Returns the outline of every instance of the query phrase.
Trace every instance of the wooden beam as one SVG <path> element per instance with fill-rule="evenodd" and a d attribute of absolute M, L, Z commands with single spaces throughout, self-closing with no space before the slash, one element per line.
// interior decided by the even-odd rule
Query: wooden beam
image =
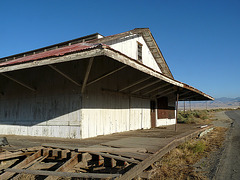
<path fill-rule="evenodd" d="M 34 153 L 35 152 L 25 152 L 19 151 L 21 152 L 15 152 L 11 153 L 9 152 L 5 153 L 1 153 L 0 156 L 0 161 L 3 160 L 9 159 L 12 158 L 16 158 L 17 157 L 30 155 Z"/>
<path fill-rule="evenodd" d="M 8 75 L 4 73 L 0 73 L 1 75 L 11 80 L 24 87 L 34 92 L 36 91 L 36 89 L 18 80 L 17 80 L 9 75 Z"/>
<path fill-rule="evenodd" d="M 41 156 L 41 150 L 38 151 L 32 155 L 26 158 L 22 161 L 10 169 L 21 169 L 23 168 L 30 163 L 33 162 L 33 161 Z M 4 173 L 0 175 L 0 179 L 8 179 L 12 177 L 15 173 L 16 172 L 4 172 Z"/>
<path fill-rule="evenodd" d="M 172 89 L 172 86 L 168 88 L 163 91 L 160 91 L 152 95 L 152 97 L 154 97 L 160 94 L 163 94 L 167 92 L 171 89 Z"/>
<path fill-rule="evenodd" d="M 138 152 L 145 153 L 148 151 L 144 148 L 117 148 L 105 147 L 103 148 L 99 147 L 101 148 L 95 147 L 97 148 L 92 147 L 94 148 L 78 148 L 78 152 L 106 152 L 110 153 L 123 152 Z"/>
<path fill-rule="evenodd" d="M 161 81 L 163 81 L 159 79 L 146 85 L 141 87 L 142 88 L 138 88 L 138 89 L 131 92 L 131 93 L 135 93 L 141 90 L 153 85 Z"/>
<path fill-rule="evenodd" d="M 149 99 L 149 96 L 145 96 L 138 94 L 140 95 L 136 94 L 126 93 L 113 90 L 107 89 L 102 89 L 102 92 L 109 93 L 109 94 L 113 94 L 124 95 L 133 97 L 145 99 Z"/>
<path fill-rule="evenodd" d="M 144 78 L 140 80 L 125 87 L 119 90 L 119 92 L 123 91 L 130 88 L 143 82 L 150 79 L 151 78 L 153 77 L 151 76 L 146 77 L 148 78 Z"/>
<path fill-rule="evenodd" d="M 37 158 L 33 161 L 27 165 L 27 168 L 25 165 L 24 169 L 34 169 L 38 164 L 39 166 L 39 162 L 40 163 L 49 156 L 47 155 L 43 156 L 41 156 Z M 15 176 L 11 179 L 13 180 L 17 180 L 21 179 L 21 175 L 19 174 Z M 45 163 L 43 164 L 47 164 L 49 163 Z"/>
<path fill-rule="evenodd" d="M 99 155 L 103 157 L 112 158 L 114 159 L 128 162 L 138 164 L 140 161 L 133 159 L 123 157 L 115 155 L 105 153 L 91 152 L 91 154 Z"/>
<path fill-rule="evenodd" d="M 36 175 L 47 176 L 67 177 L 78 178 L 87 178 L 100 179 L 115 178 L 121 176 L 121 174 L 112 174 L 94 173 L 81 173 L 63 172 L 58 172 L 52 171 L 40 170 L 16 169 L 7 169 L 4 171 L 10 172 L 15 174 L 16 173 L 23 173 Z"/>
<path fill-rule="evenodd" d="M 81 86 L 81 84 L 74 80 L 69 76 L 61 71 L 59 69 L 52 65 L 48 65 L 50 68 L 54 70 L 67 79 L 73 83 L 78 86 Z"/>
<path fill-rule="evenodd" d="M 160 97 L 167 96 L 168 95 L 176 92 L 176 90 L 172 90 L 174 91 L 170 91 L 162 93 L 157 97 Z"/>
<path fill-rule="evenodd" d="M 93 62 L 93 59 L 95 58 L 90 58 L 89 62 L 85 75 L 82 88 L 81 93 L 83 94 L 87 83 L 90 72 Z"/>
<path fill-rule="evenodd" d="M 144 95 L 148 94 L 161 89 L 165 87 L 172 85 L 168 83 L 164 83 L 166 84 L 163 84 L 159 86 L 156 88 L 152 89 L 149 91 L 143 94 Z"/>
<path fill-rule="evenodd" d="M 187 94 L 192 93 L 192 91 L 186 91 L 182 93 L 180 91 L 179 96 L 179 97 L 183 96 Z"/>
<path fill-rule="evenodd" d="M 88 83 L 87 82 L 87 86 L 92 84 L 106 77 L 119 71 L 125 68 L 126 67 L 128 66 L 126 65 L 125 65 L 121 67 L 107 73 L 103 75 Z"/>
<path fill-rule="evenodd" d="M 57 172 L 64 172 L 64 171 L 66 172 L 75 166 L 78 162 L 78 158 L 79 154 L 76 154 L 74 155 L 67 161 L 61 166 L 56 170 L 54 171 Z M 48 177 L 44 179 L 46 180 L 55 180 L 59 178 L 58 176 L 48 176 Z"/>

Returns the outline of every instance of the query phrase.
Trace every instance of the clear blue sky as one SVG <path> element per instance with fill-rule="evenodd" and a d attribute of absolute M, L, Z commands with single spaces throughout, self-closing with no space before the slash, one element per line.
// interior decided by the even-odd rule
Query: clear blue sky
<path fill-rule="evenodd" d="M 10 55 L 69 40 L 97 32 L 106 36 L 130 30 L 136 28 L 149 27 L 163 54 L 176 80 L 181 81 L 193 86 L 214 97 L 235 97 L 240 96 L 240 0 L 234 0 L 226 1 L 216 0 L 207 1 L 201 0 L 191 0 L 187 1 L 183 0 L 158 1 L 150 0 L 94 0 L 88 1 L 69 0 L 0 0 L 0 57 L 4 57 Z"/>

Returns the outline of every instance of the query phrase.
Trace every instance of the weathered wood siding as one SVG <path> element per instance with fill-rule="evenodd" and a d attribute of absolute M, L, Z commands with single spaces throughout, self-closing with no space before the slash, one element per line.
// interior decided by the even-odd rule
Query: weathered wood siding
<path fill-rule="evenodd" d="M 144 128 L 150 128 L 150 110 L 149 108 L 150 104 L 149 100 L 137 98 L 132 98 L 128 96 L 116 94 L 108 93 L 88 93 L 83 96 L 82 122 L 82 138 L 87 138 L 96 136 L 100 135 L 104 135 L 113 133 L 139 129 Z"/>
<path fill-rule="evenodd" d="M 34 68 L 12 73 L 12 76 L 22 80 L 22 81 L 35 87 L 37 87 L 37 92 L 32 92 L 16 83 L 1 76 L 0 79 L 2 83 L 1 90 L 5 90 L 3 95 L 0 98 L 0 134 L 24 135 L 53 137 L 74 138 L 81 138 L 81 97 L 79 88 L 76 87 L 57 73 L 48 67 L 42 68 Z"/>
<path fill-rule="evenodd" d="M 161 72 L 161 71 L 154 58 L 147 45 L 142 37 L 143 36 L 140 36 L 135 34 L 133 35 L 127 36 L 122 38 L 110 41 L 105 43 L 105 44 L 110 45 L 113 49 L 117 50 L 134 59 L 137 59 L 137 42 L 139 42 L 143 45 L 142 48 L 142 63 L 147 66 L 159 72 Z"/>

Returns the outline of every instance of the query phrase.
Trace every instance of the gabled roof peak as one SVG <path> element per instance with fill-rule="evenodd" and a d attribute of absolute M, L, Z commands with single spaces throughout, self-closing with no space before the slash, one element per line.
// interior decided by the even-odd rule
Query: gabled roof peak
<path fill-rule="evenodd" d="M 174 79 L 172 74 L 163 56 L 161 51 L 158 46 L 149 28 L 135 28 L 135 29 L 117 34 L 113 35 L 107 36 L 101 39 L 95 39 L 90 41 L 90 42 L 94 42 L 103 43 L 112 40 L 117 39 L 122 37 L 127 36 L 131 34 L 138 34 L 142 36 L 151 52 L 163 74 L 167 76 L 172 79 Z"/>

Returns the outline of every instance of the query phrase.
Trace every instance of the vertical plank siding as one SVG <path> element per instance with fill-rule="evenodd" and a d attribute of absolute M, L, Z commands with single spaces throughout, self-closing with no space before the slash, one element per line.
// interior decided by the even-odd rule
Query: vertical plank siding
<path fill-rule="evenodd" d="M 39 136 L 53 137 L 72 138 L 81 138 L 81 99 L 80 88 L 64 78 L 46 66 L 45 68 L 34 69 L 30 69 L 13 73 L 13 76 L 17 77 L 30 84 L 36 85 L 37 89 L 37 92 L 31 92 L 15 83 L 10 81 L 4 84 L 4 77 L 0 77 L 1 82 L 3 82 L 2 87 L 7 90 L 0 98 L 0 134 L 20 135 Z"/>
<path fill-rule="evenodd" d="M 83 96 L 82 123 L 82 138 L 93 137 L 99 135 L 104 135 L 113 133 L 139 129 L 144 128 L 150 128 L 150 117 L 149 100 L 137 98 L 133 98 L 128 96 L 122 95 L 117 95 L 105 93 L 90 93 Z"/>

